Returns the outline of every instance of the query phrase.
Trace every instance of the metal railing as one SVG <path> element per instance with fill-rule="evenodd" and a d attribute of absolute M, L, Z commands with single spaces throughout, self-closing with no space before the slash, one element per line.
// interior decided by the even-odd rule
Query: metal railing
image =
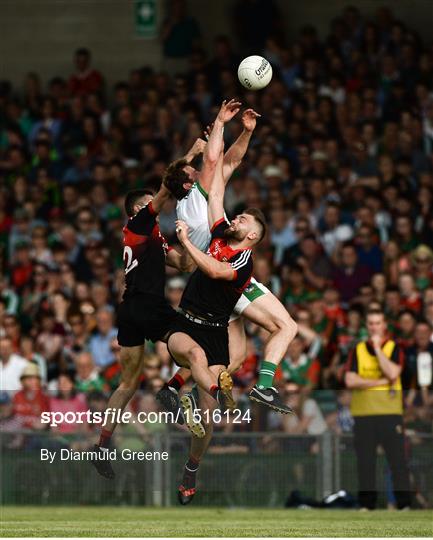
<path fill-rule="evenodd" d="M 64 437 L 48 433 L 1 433 L 2 504 L 130 504 L 160 506 L 176 505 L 176 493 L 188 451 L 190 438 L 187 434 L 168 431 L 154 434 L 145 440 L 135 436 L 128 439 L 129 444 L 146 451 L 169 453 L 167 461 L 125 461 L 119 458 L 113 464 L 116 474 L 115 482 L 109 482 L 98 476 L 89 461 L 59 460 L 61 448 L 91 448 L 92 440 L 76 436 Z M 282 507 L 292 491 L 299 490 L 305 496 L 319 500 L 341 488 L 357 496 L 356 462 L 351 435 L 337 435 L 329 431 L 319 436 L 257 433 L 217 433 L 200 468 L 198 488 L 201 494 L 194 503 L 200 505 Z M 417 434 L 408 438 L 410 450 L 409 459 L 413 491 L 419 490 L 433 504 L 433 434 Z M 377 474 L 380 499 L 383 506 L 390 491 L 388 470 L 384 456 L 379 451 Z M 57 453 L 54 463 L 41 460 L 41 447 Z"/>

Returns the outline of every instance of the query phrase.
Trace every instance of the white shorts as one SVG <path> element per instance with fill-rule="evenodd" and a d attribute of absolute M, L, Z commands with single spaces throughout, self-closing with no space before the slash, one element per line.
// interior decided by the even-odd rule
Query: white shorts
<path fill-rule="evenodd" d="M 267 294 L 271 291 L 264 285 L 252 277 L 250 285 L 244 290 L 236 305 L 232 314 L 230 318 L 229 322 L 236 320 L 240 317 L 245 309 L 253 302 L 258 298 Z"/>

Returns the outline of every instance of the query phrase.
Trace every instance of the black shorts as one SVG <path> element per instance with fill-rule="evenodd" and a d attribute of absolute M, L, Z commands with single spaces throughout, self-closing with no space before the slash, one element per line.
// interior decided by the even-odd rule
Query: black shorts
<path fill-rule="evenodd" d="M 192 338 L 205 352 L 208 362 L 208 366 L 217 365 L 223 365 L 227 367 L 229 364 L 229 350 L 228 327 L 215 327 L 197 324 L 185 318 L 180 313 L 169 333 L 171 335 L 177 332 L 183 332 Z M 169 350 L 170 353 L 176 363 L 176 360 Z"/>
<path fill-rule="evenodd" d="M 168 303 L 164 297 L 141 294 L 137 294 L 123 300 L 119 305 L 117 309 L 118 343 L 124 347 L 130 347 L 142 345 L 146 339 L 155 342 L 162 339 L 169 331 L 173 325 L 177 317 L 177 313 Z"/>

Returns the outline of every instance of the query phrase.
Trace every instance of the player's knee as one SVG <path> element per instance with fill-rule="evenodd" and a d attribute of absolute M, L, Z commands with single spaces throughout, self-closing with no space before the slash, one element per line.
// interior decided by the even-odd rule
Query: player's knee
<path fill-rule="evenodd" d="M 298 325 L 289 314 L 287 317 L 282 318 L 278 318 L 274 321 L 277 328 L 277 330 L 280 334 L 285 336 L 287 340 L 291 341 L 296 335 L 298 331 Z"/>
<path fill-rule="evenodd" d="M 206 356 L 204 352 L 200 347 L 194 346 L 188 351 L 188 357 L 191 363 L 195 365 L 200 364 L 207 364 L 207 361 Z"/>

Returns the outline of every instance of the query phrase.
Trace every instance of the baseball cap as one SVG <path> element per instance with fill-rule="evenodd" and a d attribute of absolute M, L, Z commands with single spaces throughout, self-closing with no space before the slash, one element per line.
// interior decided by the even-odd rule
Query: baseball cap
<path fill-rule="evenodd" d="M 41 378 L 39 369 L 38 365 L 32 362 L 30 362 L 24 369 L 21 374 L 20 379 L 23 379 L 27 377 L 37 377 Z"/>

